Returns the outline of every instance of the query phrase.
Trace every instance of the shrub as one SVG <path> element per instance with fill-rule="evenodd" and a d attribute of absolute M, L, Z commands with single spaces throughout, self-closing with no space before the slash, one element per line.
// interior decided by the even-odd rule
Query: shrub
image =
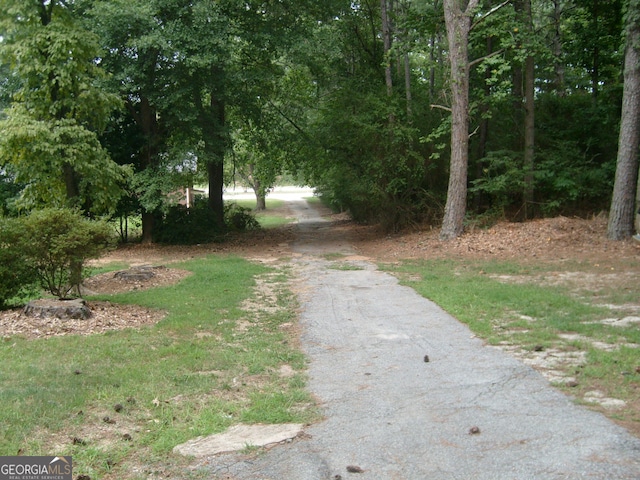
<path fill-rule="evenodd" d="M 209 207 L 206 198 L 197 197 L 190 208 L 183 205 L 176 205 L 169 208 L 164 216 L 158 219 L 154 228 L 154 241 L 160 243 L 169 244 L 188 245 L 212 242 L 223 233 L 223 230 L 218 224 L 215 214 Z"/>
<path fill-rule="evenodd" d="M 195 200 L 190 208 L 183 205 L 176 205 L 168 209 L 167 213 L 157 222 L 154 232 L 154 241 L 167 244 L 180 244 L 185 245 L 207 243 L 220 240 L 225 232 L 229 230 L 236 231 L 242 231 L 260 228 L 259 223 L 251 213 L 250 209 L 233 204 L 225 205 L 224 217 L 225 225 L 221 227 L 218 223 L 215 213 L 210 209 L 206 198 L 200 197 Z"/>
<path fill-rule="evenodd" d="M 41 287 L 59 298 L 65 298 L 72 293 L 79 296 L 84 273 L 83 268 L 86 260 L 98 257 L 115 242 L 112 229 L 106 222 L 87 219 L 78 212 L 73 210 L 60 208 L 51 208 L 35 211 L 21 220 L 23 235 L 15 242 L 23 253 L 28 266 L 35 271 Z"/>
<path fill-rule="evenodd" d="M 256 230 L 260 228 L 260 224 L 249 208 L 243 207 L 233 203 L 231 204 L 225 205 L 225 223 L 228 229 L 238 231 Z"/>
<path fill-rule="evenodd" d="M 24 236 L 20 221 L 14 218 L 0 218 L 0 308 L 5 308 L 9 303 L 11 299 L 32 288 L 38 283 L 38 279 L 34 270 L 29 268 L 25 254 L 21 246 Z"/>

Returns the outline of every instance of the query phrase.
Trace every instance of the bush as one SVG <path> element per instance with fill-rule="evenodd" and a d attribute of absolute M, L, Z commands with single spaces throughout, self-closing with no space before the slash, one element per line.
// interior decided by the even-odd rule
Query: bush
<path fill-rule="evenodd" d="M 225 205 L 225 223 L 228 229 L 238 231 L 256 230 L 260 229 L 260 224 L 249 208 L 239 206 L 239 205 L 233 203 L 231 204 Z"/>
<path fill-rule="evenodd" d="M 83 269 L 85 261 L 92 258 L 97 258 L 115 242 L 112 229 L 106 222 L 90 220 L 84 217 L 77 211 L 59 208 L 50 208 L 32 212 L 29 216 L 21 219 L 21 236 L 16 241 L 16 245 L 23 253 L 27 266 L 35 272 L 42 288 L 60 298 L 66 298 L 72 293 L 79 296 L 84 273 Z"/>
<path fill-rule="evenodd" d="M 210 209 L 206 198 L 198 197 L 190 208 L 183 205 L 172 206 L 163 217 L 158 221 L 154 230 L 154 241 L 167 244 L 183 245 L 202 244 L 220 240 L 225 232 L 229 230 L 236 231 L 242 231 L 260 228 L 259 223 L 251 213 L 250 209 L 231 204 L 225 205 L 225 225 L 221 227 L 218 223 L 215 213 Z"/>
<path fill-rule="evenodd" d="M 14 218 L 0 218 L 0 308 L 4 308 L 9 305 L 11 299 L 33 288 L 38 282 L 38 278 L 35 271 L 29 268 L 25 253 L 21 245 L 23 241 L 24 237 L 19 220 Z"/>
<path fill-rule="evenodd" d="M 154 242 L 178 245 L 191 245 L 212 242 L 223 234 L 223 230 L 218 224 L 215 214 L 209 207 L 206 198 L 197 197 L 190 209 L 183 205 L 176 205 L 169 208 L 164 216 L 158 219 L 154 227 Z"/>

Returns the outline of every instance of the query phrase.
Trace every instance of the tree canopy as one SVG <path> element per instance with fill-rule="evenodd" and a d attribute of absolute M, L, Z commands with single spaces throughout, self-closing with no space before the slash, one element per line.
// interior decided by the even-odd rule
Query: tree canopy
<path fill-rule="evenodd" d="M 171 194 L 195 183 L 207 185 L 212 221 L 224 229 L 223 188 L 237 177 L 254 189 L 259 202 L 281 174 L 291 173 L 314 187 L 336 208 L 348 210 L 357 221 L 380 223 L 391 231 L 426 222 L 443 223 L 443 239 L 458 236 L 469 219 L 479 222 L 557 214 L 589 214 L 609 210 L 617 164 L 630 170 L 621 198 L 637 198 L 638 147 L 619 149 L 639 126 L 633 113 L 620 130 L 621 112 L 627 112 L 633 71 L 627 63 L 639 49 L 629 22 L 638 6 L 632 0 L 526 0 L 469 2 L 454 0 L 278 0 L 5 0 L 0 17 L 0 128 L 0 198 L 5 212 L 45 205 L 70 204 L 90 212 L 138 211 L 147 241 L 175 198 Z M 627 238 L 634 230 L 627 225 L 616 238 Z M 624 224 L 634 219 L 625 209 Z"/>

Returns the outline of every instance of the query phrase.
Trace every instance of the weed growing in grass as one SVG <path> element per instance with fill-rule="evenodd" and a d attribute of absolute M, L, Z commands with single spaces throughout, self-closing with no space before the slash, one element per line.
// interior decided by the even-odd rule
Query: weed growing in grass
<path fill-rule="evenodd" d="M 5 339 L 0 346 L 0 403 L 4 406 L 0 411 L 0 454 L 15 454 L 20 448 L 26 455 L 73 454 L 75 470 L 97 479 L 110 470 L 119 478 L 134 478 L 131 467 L 159 455 L 169 458 L 172 447 L 195 436 L 218 432 L 237 422 L 309 422 L 316 416 L 312 400 L 304 389 L 304 374 L 297 374 L 296 381 L 279 376 L 279 368 L 285 364 L 300 373 L 305 367 L 304 356 L 295 350 L 286 326 L 294 321 L 295 301 L 283 282 L 287 277 L 269 268 L 239 258 L 210 256 L 178 265 L 194 274 L 174 286 L 100 297 L 113 302 L 137 304 L 167 311 L 168 315 L 157 325 L 136 330 L 113 331 L 100 335 L 55 337 L 44 340 Z M 248 311 L 244 304 L 257 295 L 256 280 L 267 276 L 272 285 L 271 297 L 263 298 Z M 176 458 L 171 461 L 179 465 L 183 460 Z"/>
<path fill-rule="evenodd" d="M 364 267 L 361 266 L 348 263 L 334 263 L 328 267 L 330 269 L 344 271 L 357 271 L 364 270 Z"/>

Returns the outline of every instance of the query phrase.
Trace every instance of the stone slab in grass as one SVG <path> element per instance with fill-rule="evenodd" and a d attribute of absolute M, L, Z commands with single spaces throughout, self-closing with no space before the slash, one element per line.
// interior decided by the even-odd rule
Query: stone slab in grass
<path fill-rule="evenodd" d="M 261 447 L 282 442 L 294 438 L 300 434 L 303 428 L 302 424 L 243 425 L 239 424 L 231 427 L 224 432 L 204 437 L 197 437 L 173 448 L 173 452 L 186 456 L 200 457 L 242 450 L 250 446 Z"/>

